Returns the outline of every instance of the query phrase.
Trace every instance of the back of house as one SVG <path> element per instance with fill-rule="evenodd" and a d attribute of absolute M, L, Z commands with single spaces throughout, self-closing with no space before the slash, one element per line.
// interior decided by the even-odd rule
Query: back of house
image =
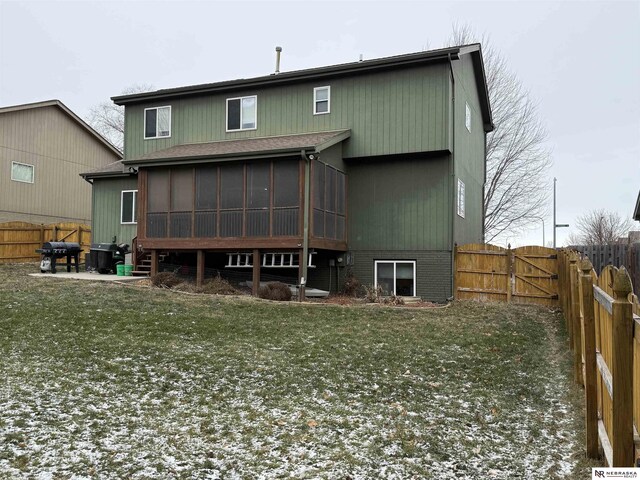
<path fill-rule="evenodd" d="M 336 292 L 349 272 L 365 284 L 380 285 L 386 293 L 442 301 L 452 295 L 452 258 L 454 244 L 483 241 L 483 193 L 485 177 L 485 135 L 493 128 L 480 46 L 472 45 L 243 79 L 114 97 L 115 103 L 125 106 L 125 154 L 122 168 L 93 175 L 95 241 L 109 241 L 115 234 L 121 242 L 135 242 L 139 250 L 150 254 L 154 273 L 160 260 L 184 268 L 192 267 L 201 281 L 206 272 L 220 271 L 245 277 L 255 283 L 274 278 Z"/>

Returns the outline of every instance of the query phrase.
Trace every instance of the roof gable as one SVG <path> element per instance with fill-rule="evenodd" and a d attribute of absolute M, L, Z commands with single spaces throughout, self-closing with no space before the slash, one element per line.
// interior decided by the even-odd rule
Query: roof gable
<path fill-rule="evenodd" d="M 69 117 L 79 126 L 103 146 L 119 158 L 122 159 L 122 153 L 89 125 L 59 100 L 54 99 L 52 100 L 4 107 L 0 107 L 0 114 L 29 110 L 48 107 L 56 107 Z"/>
<path fill-rule="evenodd" d="M 127 95 L 113 96 L 112 100 L 119 105 L 126 105 L 184 97 L 236 91 L 251 88 L 270 86 L 280 86 L 307 81 L 359 75 L 375 72 L 406 68 L 441 62 L 447 62 L 458 59 L 460 55 L 471 55 L 475 72 L 475 79 L 481 106 L 485 131 L 493 131 L 493 124 L 480 43 L 462 46 L 451 47 L 428 51 L 342 64 L 274 74 L 246 79 L 241 79 L 173 88 Z"/>

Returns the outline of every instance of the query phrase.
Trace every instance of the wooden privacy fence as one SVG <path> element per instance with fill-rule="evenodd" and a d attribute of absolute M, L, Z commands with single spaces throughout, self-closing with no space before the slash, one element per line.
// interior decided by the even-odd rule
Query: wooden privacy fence
<path fill-rule="evenodd" d="M 640 305 L 636 296 L 632 292 L 632 282 L 625 268 L 606 266 L 598 277 L 590 261 L 574 251 L 562 250 L 559 254 L 559 301 L 563 310 L 569 336 L 569 344 L 574 353 L 575 378 L 577 383 L 584 386 L 586 411 L 585 415 L 587 456 L 594 458 L 599 456 L 599 444 L 609 466 L 624 467 L 634 466 L 640 445 L 637 426 L 640 420 L 640 316 Z"/>
<path fill-rule="evenodd" d="M 456 299 L 464 299 L 488 301 L 501 301 L 554 306 L 558 306 L 558 263 L 556 250 L 538 246 L 527 246 L 514 249 L 500 247 L 488 244 L 469 244 L 455 247 L 455 275 L 454 280 L 455 290 L 454 294 Z"/>
<path fill-rule="evenodd" d="M 53 241 L 75 242 L 80 244 L 83 251 L 79 257 L 83 262 L 85 254 L 89 251 L 91 242 L 91 229 L 88 225 L 73 223 L 62 223 L 46 225 L 40 225 L 22 222 L 0 223 L 0 263 L 10 263 L 36 261 L 40 259 L 40 255 L 35 252 L 44 242 Z"/>

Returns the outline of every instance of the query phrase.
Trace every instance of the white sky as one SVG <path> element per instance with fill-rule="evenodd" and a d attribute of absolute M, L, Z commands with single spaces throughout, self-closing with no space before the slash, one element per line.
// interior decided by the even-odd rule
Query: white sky
<path fill-rule="evenodd" d="M 477 33 L 487 33 L 539 105 L 539 114 L 548 129 L 554 164 L 549 174 L 549 214 L 545 221 L 547 242 L 552 240 L 552 177 L 558 177 L 558 223 L 574 224 L 577 216 L 601 207 L 630 218 L 640 189 L 640 1 L 589 1 L 411 2 L 391 1 L 369 2 L 250 2 L 178 1 L 164 2 L 14 1 L 0 0 L 0 107 L 57 98 L 81 116 L 86 116 L 90 108 L 134 84 L 151 84 L 158 89 L 262 75 L 274 72 L 274 46 L 283 46 L 281 71 L 356 61 L 361 53 L 368 59 L 441 47 L 449 36 L 454 23 L 469 24 Z M 504 240 L 518 245 L 542 242 L 541 221 L 527 235 Z M 571 229 L 558 229 L 558 246 L 562 244 Z"/>

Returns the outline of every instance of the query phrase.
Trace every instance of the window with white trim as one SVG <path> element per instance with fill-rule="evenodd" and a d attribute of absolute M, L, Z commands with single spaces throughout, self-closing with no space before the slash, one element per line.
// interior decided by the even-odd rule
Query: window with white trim
<path fill-rule="evenodd" d="M 144 139 L 165 138 L 171 136 L 171 106 L 158 107 L 148 108 L 144 110 Z"/>
<path fill-rule="evenodd" d="M 325 114 L 330 113 L 330 86 L 325 86 L 323 87 L 318 87 L 314 88 L 314 115 Z"/>
<path fill-rule="evenodd" d="M 121 224 L 137 224 L 137 190 L 126 190 L 121 192 Z"/>
<path fill-rule="evenodd" d="M 375 287 L 381 287 L 385 295 L 409 296 L 416 296 L 416 262 L 404 260 L 380 260 L 375 262 L 374 269 Z"/>
<path fill-rule="evenodd" d="M 252 130 L 257 128 L 257 95 L 244 97 L 232 98 L 227 99 L 227 131 Z"/>
<path fill-rule="evenodd" d="M 463 218 L 465 217 L 465 186 L 464 182 L 460 179 L 458 179 L 457 186 L 457 215 Z"/>
<path fill-rule="evenodd" d="M 11 167 L 11 180 L 18 182 L 29 183 L 34 183 L 34 167 L 33 165 L 16 162 L 12 162 Z"/>
<path fill-rule="evenodd" d="M 466 101 L 465 104 L 465 125 L 468 132 L 471 132 L 471 110 L 468 103 Z"/>

